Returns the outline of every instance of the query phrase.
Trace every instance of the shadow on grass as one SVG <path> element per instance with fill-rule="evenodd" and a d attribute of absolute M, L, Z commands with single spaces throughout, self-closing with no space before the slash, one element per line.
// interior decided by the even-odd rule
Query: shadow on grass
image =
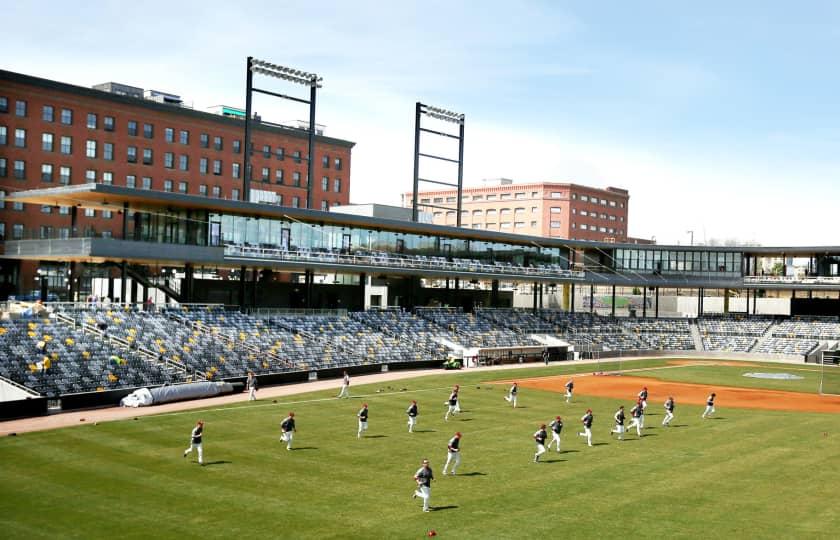
<path fill-rule="evenodd" d="M 462 422 L 466 422 L 473 421 L 473 419 L 471 418 L 461 418 L 456 420 Z"/>
<path fill-rule="evenodd" d="M 379 434 L 375 435 L 366 435 L 363 437 L 362 438 L 370 439 L 387 438 L 387 435 Z"/>
<path fill-rule="evenodd" d="M 306 446 L 304 447 L 296 447 L 292 448 L 292 451 L 314 450 L 318 450 L 318 447 Z"/>
<path fill-rule="evenodd" d="M 679 424 L 677 425 L 669 425 L 668 428 L 677 428 L 688 427 L 688 425 L 686 424 Z"/>
<path fill-rule="evenodd" d="M 448 506 L 444 506 L 430 507 L 431 510 L 435 511 L 439 511 L 455 509 L 459 508 L 459 506 L 455 505 L 446 505 Z"/>
<path fill-rule="evenodd" d="M 415 433 L 434 433 L 437 431 L 435 430 L 428 430 L 430 429 L 422 430 L 418 430 L 416 429 L 412 431 Z"/>
<path fill-rule="evenodd" d="M 564 450 L 560 452 L 563 454 L 570 453 L 577 453 L 581 451 L 577 450 Z"/>
<path fill-rule="evenodd" d="M 204 467 L 218 465 L 231 464 L 232 462 L 231 461 L 223 460 L 216 460 L 218 461 L 207 462 L 203 464 Z"/>
<path fill-rule="evenodd" d="M 646 433 L 642 435 L 641 438 L 653 437 L 658 436 L 658 434 L 652 433 Z"/>
<path fill-rule="evenodd" d="M 545 460 L 541 460 L 540 463 L 550 463 L 565 462 L 568 460 L 562 459 L 547 459 Z"/>
<path fill-rule="evenodd" d="M 469 477 L 480 476 L 487 476 L 487 474 L 482 472 L 474 471 L 474 472 L 458 474 L 457 476 Z"/>
<path fill-rule="evenodd" d="M 602 442 L 597 442 L 592 444 L 593 447 L 598 446 L 607 445 L 610 443 Z"/>

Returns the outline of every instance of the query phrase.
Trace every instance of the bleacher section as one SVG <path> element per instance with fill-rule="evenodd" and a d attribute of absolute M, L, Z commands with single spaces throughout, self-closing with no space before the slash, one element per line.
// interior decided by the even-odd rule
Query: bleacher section
<path fill-rule="evenodd" d="M 276 314 L 262 317 L 224 310 L 219 306 L 169 307 L 158 311 L 114 306 L 75 305 L 47 318 L 0 322 L 0 375 L 45 395 L 56 395 L 182 382 L 191 378 L 218 380 L 244 377 L 250 369 L 258 374 L 278 374 L 373 364 L 406 363 L 446 359 L 447 355 L 465 348 L 511 348 L 540 345 L 533 335 L 549 336 L 570 343 L 577 352 L 599 354 L 610 352 L 662 350 L 682 351 L 695 349 L 695 342 L 712 352 L 753 352 L 772 355 L 807 355 L 823 344 L 840 340 L 840 322 L 836 319 L 793 319 L 780 322 L 765 318 L 730 316 L 703 317 L 695 322 L 684 319 L 617 318 L 547 309 L 543 310 L 478 308 L 475 313 L 466 313 L 460 308 L 419 308 L 413 313 L 396 308 L 343 314 Z M 39 341 L 47 344 L 46 355 L 36 347 Z"/>

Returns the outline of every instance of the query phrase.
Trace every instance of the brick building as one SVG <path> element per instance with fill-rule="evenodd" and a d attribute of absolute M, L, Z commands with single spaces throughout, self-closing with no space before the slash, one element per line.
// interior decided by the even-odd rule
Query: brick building
<path fill-rule="evenodd" d="M 463 191 L 461 221 L 463 227 L 564 239 L 627 242 L 629 195 L 628 190 L 612 187 L 602 189 L 568 183 L 545 182 L 516 184 L 510 179 L 485 180 L 483 187 L 465 187 Z M 457 190 L 421 191 L 419 205 L 422 211 L 425 204 L 434 205 L 426 210 L 434 215 L 434 224 L 456 225 Z M 403 206 L 412 207 L 413 193 L 403 194 Z M 453 207 L 445 211 L 437 206 Z"/>
<path fill-rule="evenodd" d="M 219 115 L 183 107 L 178 96 L 112 83 L 87 88 L 0 70 L 0 247 L 5 239 L 83 236 L 118 236 L 122 233 L 117 211 L 87 211 L 76 216 L 76 231 L 71 231 L 71 208 L 46 206 L 33 208 L 1 201 L 5 194 L 17 191 L 91 182 L 228 199 L 241 199 L 244 173 L 242 143 L 244 132 L 243 114 L 230 107 L 217 107 Z M 297 129 L 254 123 L 253 138 L 251 200 L 286 206 L 306 207 L 308 133 Z M 315 142 L 315 175 L 312 195 L 313 209 L 322 210 L 349 202 L 352 141 L 317 135 Z M 0 296 L 35 289 L 34 277 L 38 264 L 0 259 Z"/>

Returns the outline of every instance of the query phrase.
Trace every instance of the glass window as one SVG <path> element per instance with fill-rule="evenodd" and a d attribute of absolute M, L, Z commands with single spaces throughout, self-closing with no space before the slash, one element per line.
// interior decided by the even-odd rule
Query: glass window
<path fill-rule="evenodd" d="M 26 130 L 18 128 L 19 129 L 15 129 L 15 146 L 19 148 L 26 148 Z"/>
<path fill-rule="evenodd" d="M 130 163 L 136 163 L 137 161 L 137 148 L 133 146 L 129 146 L 128 148 L 127 146 L 127 161 Z"/>
<path fill-rule="evenodd" d="M 214 136 L 213 139 L 214 149 L 219 151 L 223 150 L 223 138 L 220 136 Z"/>
<path fill-rule="evenodd" d="M 329 207 L 328 205 L 328 201 L 323 200 L 322 202 L 321 200 L 321 210 L 324 211 L 328 211 Z"/>
<path fill-rule="evenodd" d="M 26 168 L 25 161 L 21 160 L 14 160 L 14 178 L 19 179 L 26 179 Z"/>
<path fill-rule="evenodd" d="M 0 145 L 6 145 L 7 143 L 7 127 L 5 126 L 0 126 Z"/>
<path fill-rule="evenodd" d="M 97 158 L 97 142 L 94 140 L 86 140 L 86 157 L 91 158 Z"/>
<path fill-rule="evenodd" d="M 103 219 L 112 219 L 113 215 L 112 211 L 110 210 L 103 210 L 101 213 Z"/>
<path fill-rule="evenodd" d="M 233 188 L 231 194 L 231 199 L 234 200 L 239 200 L 240 198 L 240 190 L 237 188 Z"/>
<path fill-rule="evenodd" d="M 284 182 L 284 173 L 283 169 L 276 169 L 275 172 L 275 180 L 276 184 L 283 184 Z"/>
<path fill-rule="evenodd" d="M 342 158 L 338 157 L 337 156 L 334 160 L 334 169 L 337 170 L 342 170 Z"/>
<path fill-rule="evenodd" d="M 207 185 L 205 184 L 201 184 L 199 187 L 199 195 L 203 196 L 207 196 L 208 192 Z"/>
<path fill-rule="evenodd" d="M 299 208 L 300 200 L 301 199 L 297 196 L 293 196 L 292 199 L 292 205 L 290 205 L 294 208 Z"/>
<path fill-rule="evenodd" d="M 221 197 L 221 190 L 220 186 L 216 185 L 212 187 L 212 197 L 217 198 Z"/>
<path fill-rule="evenodd" d="M 294 173 L 293 171 L 293 183 L 292 185 L 296 187 L 300 187 L 301 183 L 301 176 L 299 172 L 295 171 Z"/>
<path fill-rule="evenodd" d="M 184 193 L 184 194 L 188 192 L 188 182 L 186 181 L 179 181 L 178 188 L 179 193 Z"/>
<path fill-rule="evenodd" d="M 167 127 L 164 131 L 165 138 L 165 142 L 170 143 L 174 143 L 174 141 L 175 133 L 173 128 Z"/>
<path fill-rule="evenodd" d="M 73 118 L 73 114 L 71 109 L 61 109 L 60 116 L 60 120 L 61 124 L 66 125 L 72 125 Z"/>
<path fill-rule="evenodd" d="M 150 177 L 142 177 L 142 183 L 141 188 L 147 190 L 151 190 L 152 188 L 152 178 Z"/>
<path fill-rule="evenodd" d="M 113 143 L 109 143 L 105 142 L 103 148 L 103 159 L 110 161 L 114 161 L 114 147 Z"/>
<path fill-rule="evenodd" d="M 96 170 L 88 169 L 85 174 L 85 181 L 88 183 L 95 183 L 96 181 L 97 173 L 96 175 Z"/>
<path fill-rule="evenodd" d="M 127 131 L 129 136 L 136 136 L 138 131 L 138 125 L 136 121 L 130 120 L 127 124 Z"/>
<path fill-rule="evenodd" d="M 115 130 L 115 121 L 114 117 L 110 116 L 105 116 L 103 119 L 103 130 L 111 132 Z"/>
<path fill-rule="evenodd" d="M 0 96 L 0 113 L 7 113 L 8 111 L 8 98 L 4 96 Z"/>
<path fill-rule="evenodd" d="M 59 182 L 64 185 L 69 185 L 71 182 L 71 167 L 61 166 L 59 169 Z"/>
<path fill-rule="evenodd" d="M 86 123 L 86 127 L 89 129 L 97 129 L 98 120 L 97 115 L 98 114 L 93 113 L 89 113 L 87 114 Z"/>
<path fill-rule="evenodd" d="M 285 151 L 283 147 L 278 146 L 275 151 L 275 153 L 276 159 L 280 160 L 284 160 L 285 155 Z"/>
<path fill-rule="evenodd" d="M 126 187 L 131 188 L 136 188 L 136 177 L 133 175 L 127 175 L 126 178 Z"/>
<path fill-rule="evenodd" d="M 153 156 L 152 149 L 145 148 L 147 149 L 143 149 L 143 164 L 146 165 L 152 165 L 153 163 Z"/>
<path fill-rule="evenodd" d="M 208 148 L 209 146 L 209 135 L 206 133 L 201 133 L 200 136 L 200 146 L 203 148 Z"/>
<path fill-rule="evenodd" d="M 301 152 L 299 151 L 294 151 L 292 156 L 295 163 L 301 163 Z"/>
<path fill-rule="evenodd" d="M 236 162 L 232 163 L 232 178 L 237 179 L 241 178 L 240 177 L 240 163 Z"/>
<path fill-rule="evenodd" d="M 4 158 L 0 157 L 0 178 L 5 178 L 7 175 L 7 162 L 6 158 Z"/>
<path fill-rule="evenodd" d="M 325 168 L 329 168 L 330 164 L 330 158 L 328 155 L 324 155 L 322 158 L 322 167 Z"/>
<path fill-rule="evenodd" d="M 102 173 L 102 184 L 107 185 L 112 185 L 113 183 L 113 172 L 107 171 Z"/>
<path fill-rule="evenodd" d="M 164 167 L 170 169 L 174 169 L 174 153 L 169 152 L 165 152 L 164 155 Z"/>
<path fill-rule="evenodd" d="M 53 182 L 53 164 L 42 164 L 41 173 L 41 180 L 44 182 Z"/>
<path fill-rule="evenodd" d="M 42 120 L 46 122 L 54 122 L 54 107 L 49 105 L 44 105 L 42 108 Z"/>
<path fill-rule="evenodd" d="M 87 217 L 95 217 L 96 215 L 96 213 L 94 209 L 90 208 L 85 208 L 84 215 Z"/>
<path fill-rule="evenodd" d="M 165 178 L 164 183 L 164 188 L 163 188 L 165 192 L 172 192 L 173 190 L 173 181 Z"/>
<path fill-rule="evenodd" d="M 153 138 L 153 133 L 154 129 L 152 124 L 147 123 L 143 123 L 143 134 L 144 138 L 151 139 Z"/>
<path fill-rule="evenodd" d="M 21 117 L 26 117 L 27 113 L 27 101 L 17 100 L 16 103 L 15 112 L 16 116 Z"/>
<path fill-rule="evenodd" d="M 267 184 L 270 180 L 270 168 L 268 167 L 262 167 L 261 170 L 261 181 Z"/>
<path fill-rule="evenodd" d="M 68 136 L 62 136 L 60 142 L 60 153 L 66 155 L 72 154 L 72 137 Z"/>
<path fill-rule="evenodd" d="M 237 154 L 241 153 L 241 141 L 239 140 L 234 140 L 233 139 L 232 146 L 233 153 Z"/>
<path fill-rule="evenodd" d="M 324 176 L 322 179 L 321 185 L 322 191 L 328 191 L 329 189 L 329 177 Z"/>
<path fill-rule="evenodd" d="M 186 145 L 189 144 L 189 131 L 185 130 L 180 130 L 179 135 L 179 140 L 180 144 Z"/>
<path fill-rule="evenodd" d="M 199 170 L 200 174 L 207 174 L 208 172 L 208 159 L 203 157 L 201 158 L 200 159 Z"/>
<path fill-rule="evenodd" d="M 222 161 L 220 160 L 214 160 L 213 163 L 213 174 L 216 175 L 221 175 L 222 173 Z"/>
<path fill-rule="evenodd" d="M 336 178 L 333 182 L 333 190 L 336 194 L 341 192 L 341 179 Z"/>
<path fill-rule="evenodd" d="M 189 159 L 188 155 L 180 155 L 179 158 L 179 170 L 184 171 L 188 171 L 189 167 Z"/>
<path fill-rule="evenodd" d="M 22 224 L 16 224 L 18 223 L 14 224 L 13 225 L 13 231 L 12 238 L 16 240 L 19 240 L 23 238 L 24 233 L 24 229 Z"/>
<path fill-rule="evenodd" d="M 272 156 L 271 149 L 270 145 L 263 145 L 262 149 L 262 153 L 264 158 L 271 158 Z"/>

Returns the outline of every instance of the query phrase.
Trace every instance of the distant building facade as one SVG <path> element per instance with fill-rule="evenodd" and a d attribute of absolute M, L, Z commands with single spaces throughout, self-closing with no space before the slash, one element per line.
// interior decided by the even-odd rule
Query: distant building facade
<path fill-rule="evenodd" d="M 542 182 L 518 184 L 509 179 L 486 180 L 482 186 L 463 188 L 461 227 L 489 230 L 554 238 L 616 242 L 626 242 L 628 238 L 629 191 L 614 186 L 603 189 L 569 183 Z M 431 212 L 435 224 L 456 225 L 457 190 L 436 190 L 419 192 L 419 210 Z M 403 206 L 411 207 L 414 200 L 411 192 L 403 194 Z M 434 207 L 451 207 L 452 211 Z"/>

